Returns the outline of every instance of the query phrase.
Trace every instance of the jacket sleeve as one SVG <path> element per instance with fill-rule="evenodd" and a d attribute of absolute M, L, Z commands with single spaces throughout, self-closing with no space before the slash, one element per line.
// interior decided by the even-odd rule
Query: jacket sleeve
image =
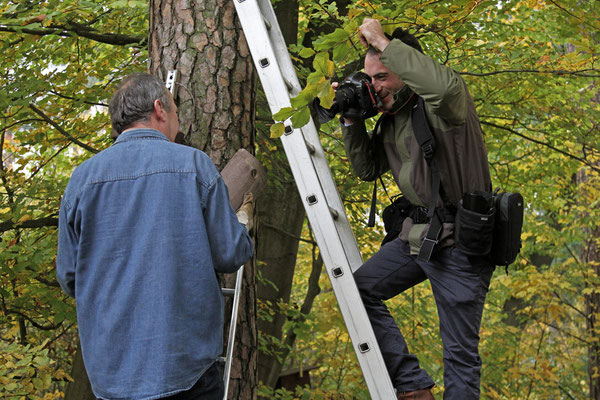
<path fill-rule="evenodd" d="M 205 224 L 210 245 L 211 253 L 214 267 L 217 272 L 228 273 L 234 272 L 247 261 L 251 258 L 253 251 L 253 243 L 245 226 L 239 222 L 235 213 L 230 204 L 228 192 L 227 188 L 220 174 L 217 173 L 216 177 L 210 186 L 207 194 L 206 203 L 206 207 L 204 211 Z"/>
<path fill-rule="evenodd" d="M 467 97 L 462 77 L 455 71 L 437 62 L 430 57 L 407 45 L 400 40 L 394 39 L 386 48 L 380 57 L 381 62 L 400 78 L 412 91 L 421 96 L 428 105 L 428 109 L 446 121 L 454 125 L 462 125 L 466 122 L 467 112 Z"/>
<path fill-rule="evenodd" d="M 75 210 L 67 205 L 63 197 L 59 214 L 58 247 L 56 265 L 56 271 L 57 279 L 62 289 L 71 297 L 75 297 L 75 277 L 78 243 L 77 236 L 72 225 L 68 221 L 73 218 Z"/>
<path fill-rule="evenodd" d="M 354 173 L 361 179 L 365 181 L 371 181 L 375 180 L 383 173 L 389 170 L 389 166 L 383 145 L 380 135 L 373 141 L 366 131 L 364 121 L 360 121 L 348 126 L 342 125 L 342 132 L 346 153 L 350 161 Z"/>

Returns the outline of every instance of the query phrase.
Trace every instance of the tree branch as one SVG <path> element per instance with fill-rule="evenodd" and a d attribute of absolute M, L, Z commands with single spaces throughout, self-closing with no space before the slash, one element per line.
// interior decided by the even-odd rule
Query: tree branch
<path fill-rule="evenodd" d="M 93 40 L 102 43 L 119 46 L 136 45 L 143 48 L 147 43 L 147 37 L 121 34 L 107 33 L 100 33 L 88 27 L 74 23 L 70 23 L 66 26 L 57 25 L 39 29 L 19 28 L 4 25 L 0 27 L 0 32 L 22 33 L 39 36 L 55 35 L 63 37 L 71 37 L 78 36 Z"/>
<path fill-rule="evenodd" d="M 588 69 L 578 70 L 573 71 L 567 70 L 548 70 L 526 69 L 518 70 L 514 69 L 494 71 L 490 72 L 483 73 L 465 72 L 459 72 L 460 75 L 478 76 L 482 77 L 495 75 L 509 73 L 529 73 L 550 74 L 562 76 L 566 76 L 571 75 L 582 77 L 589 77 L 596 78 L 600 77 L 600 70 L 592 68 Z M 593 73 L 587 73 L 589 72 L 595 72 Z"/>
<path fill-rule="evenodd" d="M 98 153 L 99 151 L 84 143 L 72 136 L 57 124 L 53 121 L 42 111 L 36 107 L 32 104 L 28 105 L 34 112 L 42 117 L 45 121 L 51 125 L 57 130 L 64 136 L 74 143 L 93 153 Z"/>
<path fill-rule="evenodd" d="M 508 127 L 499 125 L 489 122 L 484 121 L 480 121 L 481 124 L 493 127 L 500 129 L 505 130 L 534 143 L 550 148 L 550 149 L 580 162 L 594 170 L 600 173 L 600 168 L 592 164 L 586 160 L 582 158 L 569 153 L 563 150 L 559 149 L 552 145 L 527 136 L 523 134 Z"/>
<path fill-rule="evenodd" d="M 587 20 L 580 17 L 571 12 L 564 7 L 556 3 L 558 2 L 551 0 L 550 0 L 550 4 L 551 3 L 559 9 L 561 10 L 570 16 L 579 20 L 582 24 L 592 28 L 599 31 L 600 27 L 596 26 L 592 24 Z"/>
<path fill-rule="evenodd" d="M 58 219 L 54 213 L 54 215 L 33 220 L 29 220 L 18 223 L 11 221 L 0 222 L 0 233 L 10 230 L 17 229 L 28 229 L 46 227 L 58 227 Z"/>
<path fill-rule="evenodd" d="M 59 97 L 70 100 L 79 101 L 81 101 L 75 97 L 64 95 L 54 90 L 50 90 L 50 94 L 51 92 Z M 82 101 L 82 103 L 95 106 L 99 106 L 108 107 L 108 104 L 103 103 L 99 102 L 86 101 Z"/>
<path fill-rule="evenodd" d="M 262 222 L 261 220 L 260 225 L 274 230 L 284 235 L 297 240 L 300 241 L 310 244 L 314 245 L 318 245 L 315 241 L 309 240 L 292 234 L 278 227 L 263 221 Z"/>
<path fill-rule="evenodd" d="M 23 313 L 19 311 L 9 309 L 5 309 L 6 314 L 15 314 L 20 316 L 24 319 L 31 323 L 32 325 L 38 329 L 46 331 L 54 330 L 62 326 L 62 322 L 56 324 L 42 325 L 38 323 L 30 317 Z"/>

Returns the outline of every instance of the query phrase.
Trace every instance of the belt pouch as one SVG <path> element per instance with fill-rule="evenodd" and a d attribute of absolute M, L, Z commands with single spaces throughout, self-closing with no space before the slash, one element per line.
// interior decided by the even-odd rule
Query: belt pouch
<path fill-rule="evenodd" d="M 491 207 L 487 213 L 480 213 L 463 208 L 463 201 L 461 200 L 458 205 L 458 209 L 455 222 L 454 239 L 457 247 L 467 255 L 476 256 L 484 256 L 490 253 L 493 240 L 494 224 L 496 208 Z"/>

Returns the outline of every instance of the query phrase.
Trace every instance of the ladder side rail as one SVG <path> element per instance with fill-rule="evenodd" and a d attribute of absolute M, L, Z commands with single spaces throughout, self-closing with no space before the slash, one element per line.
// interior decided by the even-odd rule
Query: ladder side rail
<path fill-rule="evenodd" d="M 277 60 L 283 78 L 292 85 L 292 90 L 289 91 L 290 97 L 294 97 L 302 90 L 295 70 L 270 0 L 257 0 L 262 16 L 268 21 L 270 28 L 266 31 L 270 38 L 274 55 Z M 335 182 L 332 175 L 312 117 L 308 124 L 301 128 L 304 137 L 308 144 L 314 148 L 313 161 L 315 167 L 319 172 L 319 178 L 323 181 L 322 185 L 325 191 L 328 202 L 337 213 L 346 215 L 345 210 L 335 183 L 331 185 L 326 182 Z M 345 248 L 350 262 L 351 267 L 353 272 L 361 266 L 363 262 L 352 229 L 346 216 L 335 219 Z M 279 108 L 271 111 L 276 113 Z M 282 106 L 289 106 L 288 103 Z"/>
<path fill-rule="evenodd" d="M 286 80 L 276 79 L 275 74 L 265 72 L 265 68 L 277 69 L 283 76 L 285 70 L 290 82 L 296 87 L 294 91 L 299 92 L 299 83 L 284 41 L 269 0 L 261 2 L 265 5 L 262 10 L 248 7 L 243 10 L 249 13 L 241 22 L 245 33 L 250 33 L 250 37 L 261 37 L 278 33 L 278 35 L 270 38 L 275 47 L 279 47 L 279 57 L 266 41 L 259 43 L 248 43 L 254 59 L 256 68 L 261 80 L 271 110 L 274 114 L 282 108 L 292 106 L 288 97 L 294 95 L 288 91 Z M 343 204 L 340 198 L 315 126 L 311 118 L 309 124 L 302 128 L 302 134 L 310 136 L 306 142 L 312 146 L 315 153 L 312 161 L 319 172 L 319 179 L 325 191 L 328 202 L 337 213 L 336 224 L 340 233 L 344 247 L 353 272 L 362 265 L 362 258 L 351 227 L 347 218 Z M 270 29 L 266 29 L 265 25 L 246 22 L 261 20 L 264 16 L 270 24 Z M 260 63 L 265 60 L 270 64 L 266 67 Z M 280 93 L 289 93 L 285 98 Z M 239 0 L 234 0 L 237 8 Z M 244 0 L 245 3 L 250 1 Z M 279 62 L 283 62 L 283 66 Z"/>
<path fill-rule="evenodd" d="M 231 317 L 229 330 L 228 345 L 227 345 L 225 362 L 223 378 L 224 382 L 224 400 L 227 400 L 229 386 L 232 361 L 235 339 L 240 299 L 243 275 L 243 265 L 237 272 L 233 299 Z"/>
<path fill-rule="evenodd" d="M 292 88 L 289 92 L 292 97 L 296 96 L 302 89 L 293 64 L 280 28 L 272 5 L 271 0 L 256 0 L 256 2 L 262 15 L 268 22 L 270 27 L 267 31 L 272 47 L 273 53 L 278 61 L 282 76 L 284 80 L 291 84 Z"/>
<path fill-rule="evenodd" d="M 298 147 L 302 146 L 303 140 L 298 131 L 295 139 L 290 135 L 282 141 L 303 200 L 304 205 L 330 279 L 340 309 L 366 382 L 373 399 L 395 399 L 395 393 L 367 314 L 352 275 L 351 269 L 330 212 L 324 192 L 319 189 L 315 171 L 300 167 L 306 163 L 307 152 L 298 157 Z M 310 200 L 310 196 L 314 196 L 315 202 Z"/>
<path fill-rule="evenodd" d="M 349 221 L 342 201 L 327 161 L 326 155 L 319 139 L 317 131 L 312 118 L 311 118 L 308 124 L 301 129 L 303 135 L 305 139 L 314 149 L 314 153 L 312 159 L 314 166 L 317 171 L 322 184 L 327 202 L 337 214 L 334 218 L 337 230 L 346 253 L 352 272 L 356 271 L 363 263 L 362 255 L 359 250 L 358 244 Z"/>

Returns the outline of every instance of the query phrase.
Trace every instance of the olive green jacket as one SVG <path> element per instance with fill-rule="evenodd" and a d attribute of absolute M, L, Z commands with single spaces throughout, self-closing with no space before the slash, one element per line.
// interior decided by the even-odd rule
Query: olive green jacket
<path fill-rule="evenodd" d="M 440 170 L 442 186 L 446 196 L 445 202 L 456 206 L 464 193 L 476 190 L 491 191 L 491 182 L 484 139 L 474 103 L 461 76 L 456 72 L 398 40 L 392 40 L 381 56 L 380 61 L 400 78 L 410 90 L 424 99 L 427 118 L 436 142 L 434 157 Z M 363 180 L 372 181 L 390 169 L 403 195 L 414 205 L 427 206 L 431 195 L 431 172 L 413 132 L 411 116 L 412 109 L 416 102 L 416 95 L 393 115 L 383 115 L 380 132 L 373 141 L 367 132 L 363 121 L 342 127 L 345 149 L 355 173 Z M 399 236 L 411 243 L 411 253 L 417 254 L 427 225 L 414 225 L 408 217 Z M 442 236 L 443 246 L 452 244 L 453 224 L 445 224 Z M 437 206 L 442 205 L 441 199 Z"/>

